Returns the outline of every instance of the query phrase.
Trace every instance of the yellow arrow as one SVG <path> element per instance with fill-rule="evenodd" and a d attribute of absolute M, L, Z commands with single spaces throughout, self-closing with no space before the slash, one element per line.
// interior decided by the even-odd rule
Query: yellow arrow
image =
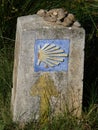
<path fill-rule="evenodd" d="M 32 85 L 31 92 L 32 96 L 40 96 L 40 114 L 41 120 L 43 123 L 47 121 L 48 120 L 50 109 L 51 111 L 50 104 L 50 100 L 51 96 L 56 96 L 56 97 L 58 96 L 58 92 L 56 86 L 55 86 L 53 81 L 48 74 L 49 73 L 46 73 L 41 76 L 39 78 L 33 86 Z"/>

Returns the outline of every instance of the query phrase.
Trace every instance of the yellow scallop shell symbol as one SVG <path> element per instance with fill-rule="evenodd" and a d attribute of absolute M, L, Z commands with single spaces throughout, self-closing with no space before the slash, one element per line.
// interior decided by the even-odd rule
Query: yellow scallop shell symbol
<path fill-rule="evenodd" d="M 38 60 L 37 65 L 40 65 L 41 62 L 45 63 L 45 65 L 47 65 L 49 67 L 53 67 L 58 65 L 62 62 L 64 61 L 65 57 L 66 57 L 69 55 L 65 53 L 65 51 L 58 46 L 54 44 L 50 44 L 46 43 L 42 48 L 40 47 L 39 46 L 38 55 Z"/>

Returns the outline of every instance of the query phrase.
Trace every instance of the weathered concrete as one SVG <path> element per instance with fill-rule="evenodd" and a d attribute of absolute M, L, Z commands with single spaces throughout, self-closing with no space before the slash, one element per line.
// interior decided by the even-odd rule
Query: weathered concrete
<path fill-rule="evenodd" d="M 12 99 L 12 106 L 13 120 L 17 122 L 17 121 L 22 122 L 29 122 L 30 120 L 37 119 L 41 115 L 42 117 L 45 111 L 46 114 L 46 109 L 51 109 L 51 113 L 57 113 L 65 111 L 66 109 L 72 112 L 78 116 L 82 115 L 81 114 L 82 102 L 83 80 L 84 52 L 85 36 L 85 32 L 83 28 L 78 28 L 76 27 L 70 28 L 59 25 L 52 24 L 43 20 L 43 18 L 38 16 L 39 15 L 28 15 L 30 16 L 19 17 L 17 21 L 17 30 L 16 34 L 15 53 L 14 66 L 13 77 Z M 60 39 L 64 40 L 69 39 L 70 41 L 70 45 L 68 57 L 68 70 L 66 71 L 49 71 L 45 72 L 41 71 L 35 72 L 34 69 L 34 54 L 34 49 L 36 42 L 39 39 L 43 40 L 46 39 Z M 48 98 L 48 100 L 44 99 Z"/>

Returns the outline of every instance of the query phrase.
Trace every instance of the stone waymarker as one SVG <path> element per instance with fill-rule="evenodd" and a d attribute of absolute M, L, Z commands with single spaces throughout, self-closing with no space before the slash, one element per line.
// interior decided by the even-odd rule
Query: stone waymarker
<path fill-rule="evenodd" d="M 38 119 L 39 117 L 46 118 L 49 112 L 53 115 L 63 112 L 67 109 L 74 114 L 78 116 L 82 115 L 81 114 L 82 102 L 83 79 L 83 74 L 84 54 L 85 32 L 83 28 L 72 27 L 72 28 L 65 27 L 62 25 L 57 25 L 53 23 L 50 23 L 46 21 L 41 17 L 37 15 L 31 15 L 29 16 L 19 17 L 17 21 L 17 28 L 15 48 L 15 53 L 14 68 L 13 77 L 12 100 L 12 106 L 13 120 L 17 122 L 28 122 L 34 119 Z"/>

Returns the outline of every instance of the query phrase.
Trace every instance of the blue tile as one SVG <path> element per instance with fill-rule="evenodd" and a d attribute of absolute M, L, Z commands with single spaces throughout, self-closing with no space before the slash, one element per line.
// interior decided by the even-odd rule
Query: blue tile
<path fill-rule="evenodd" d="M 45 72 L 50 71 L 57 71 L 55 72 L 62 71 L 68 71 L 68 65 L 69 55 L 70 41 L 69 39 L 61 40 L 62 39 L 57 39 L 51 40 L 53 39 L 49 40 L 51 39 L 39 40 L 39 39 L 35 41 L 34 52 L 34 71 L 37 72 L 41 71 Z M 49 44 L 49 46 L 52 45 L 56 45 L 54 46 L 60 47 L 61 50 L 64 50 L 64 53 L 68 55 L 67 57 L 64 57 L 64 61 L 62 62 L 60 62 L 60 64 L 52 66 L 52 67 L 46 64 L 45 62 L 41 61 L 39 65 L 38 64 L 38 58 L 39 48 L 43 48 L 46 44 Z"/>

